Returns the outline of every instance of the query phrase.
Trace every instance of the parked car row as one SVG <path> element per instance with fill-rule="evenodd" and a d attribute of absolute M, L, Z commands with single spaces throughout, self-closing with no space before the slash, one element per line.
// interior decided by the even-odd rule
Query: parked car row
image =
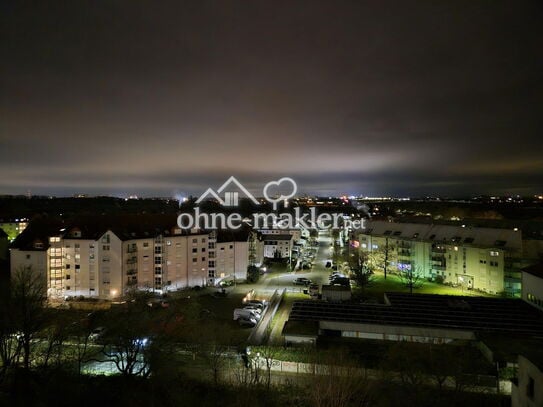
<path fill-rule="evenodd" d="M 257 300 L 250 300 L 243 303 L 243 308 L 238 308 L 234 309 L 233 314 L 233 320 L 238 321 L 239 325 L 243 327 L 254 327 L 258 322 L 261 318 L 263 312 L 266 306 L 265 301 Z"/>

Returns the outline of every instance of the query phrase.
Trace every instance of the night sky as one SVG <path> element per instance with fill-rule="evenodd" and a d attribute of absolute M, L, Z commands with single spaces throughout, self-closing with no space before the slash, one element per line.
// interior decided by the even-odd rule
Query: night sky
<path fill-rule="evenodd" d="M 298 181 L 300 192 L 324 194 L 403 195 L 530 194 L 543 192 L 543 3 L 539 1 L 294 1 L 68 1 L 2 1 L 0 7 L 0 194 L 45 194 L 70 195 L 75 193 L 153 196 L 200 194 L 209 186 L 216 188 L 231 174 L 255 191 L 266 181 L 288 175 Z"/>

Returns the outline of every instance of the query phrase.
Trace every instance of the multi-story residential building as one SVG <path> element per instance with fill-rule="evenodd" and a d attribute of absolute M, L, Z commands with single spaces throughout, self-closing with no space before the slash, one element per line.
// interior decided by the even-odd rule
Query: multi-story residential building
<path fill-rule="evenodd" d="M 294 236 L 291 234 L 265 234 L 262 236 L 264 243 L 264 254 L 263 254 L 265 258 L 290 258 L 292 254 Z"/>
<path fill-rule="evenodd" d="M 59 298 L 69 296 L 83 296 L 105 298 L 116 298 L 132 288 L 161 292 L 197 285 L 203 286 L 207 284 L 208 272 L 208 234 L 200 230 L 187 232 L 177 227 L 175 216 L 139 216 L 135 217 L 95 217 L 78 220 L 67 227 L 57 223 L 49 223 L 45 226 L 38 222 L 35 227 L 31 226 L 16 239 L 10 250 L 12 271 L 22 266 L 30 266 L 47 277 L 48 296 Z"/>
<path fill-rule="evenodd" d="M 289 229 L 284 229 L 279 228 L 275 229 L 260 229 L 259 232 L 263 235 L 293 235 L 293 241 L 296 242 L 300 241 L 300 240 L 309 238 L 309 232 L 306 230 L 301 228 Z"/>
<path fill-rule="evenodd" d="M 221 230 L 217 232 L 211 232 L 209 236 L 209 258 L 208 269 L 209 275 L 208 284 L 214 285 L 223 280 L 230 279 L 237 281 L 241 281 L 246 280 L 248 267 L 252 265 L 255 266 L 261 266 L 263 259 L 263 242 L 259 238 L 259 234 L 249 229 L 242 229 L 234 231 L 226 230 Z"/>
<path fill-rule="evenodd" d="M 395 223 L 383 221 L 369 221 L 362 232 L 357 235 L 358 239 L 357 245 L 371 257 L 378 258 L 379 268 L 387 267 L 387 271 L 392 272 L 411 270 L 420 274 L 424 277 L 460 285 L 468 289 L 475 289 L 494 294 L 505 292 L 515 296 L 520 296 L 520 271 L 518 267 L 522 251 L 522 241 L 521 232 L 517 230 L 467 227 L 442 225 Z"/>
<path fill-rule="evenodd" d="M 0 221 L 0 229 L 6 233 L 9 240 L 12 241 L 28 226 L 28 219 L 21 218 L 21 219 L 4 220 Z"/>
<path fill-rule="evenodd" d="M 526 268 L 522 270 L 522 299 L 543 311 L 543 263 L 540 263 Z"/>
<path fill-rule="evenodd" d="M 30 267 L 37 273 L 41 274 L 45 278 L 50 279 L 49 248 L 50 250 L 49 237 L 57 235 L 63 227 L 63 223 L 57 220 L 43 219 L 35 219 L 16 239 L 10 249 L 10 254 L 11 274 L 23 267 Z"/>

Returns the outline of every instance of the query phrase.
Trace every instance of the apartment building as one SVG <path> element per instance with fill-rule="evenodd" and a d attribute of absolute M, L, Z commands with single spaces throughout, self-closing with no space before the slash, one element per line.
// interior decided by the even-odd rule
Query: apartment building
<path fill-rule="evenodd" d="M 355 237 L 355 244 L 371 258 L 377 259 L 378 268 L 382 269 L 386 266 L 389 273 L 411 270 L 420 274 L 424 277 L 461 286 L 467 289 L 474 289 L 494 294 L 505 292 L 512 296 L 520 296 L 521 282 L 520 270 L 522 247 L 522 235 L 518 230 L 404 223 L 397 223 L 382 221 L 368 221 L 364 230 Z"/>
<path fill-rule="evenodd" d="M 105 298 L 116 298 L 132 288 L 160 293 L 190 286 L 206 286 L 208 276 L 208 233 L 198 230 L 187 232 L 178 227 L 174 216 L 153 215 L 132 217 L 91 217 L 78 220 L 67 226 L 56 223 L 30 225 L 15 241 L 10 250 L 12 272 L 22 266 L 30 266 L 47 279 L 48 295 L 55 298 L 78 296 Z"/>
<path fill-rule="evenodd" d="M 258 233 L 246 228 L 238 230 L 222 230 L 209 233 L 209 259 L 208 268 L 209 274 L 208 285 L 214 285 L 223 280 L 243 281 L 247 279 L 247 271 L 249 266 L 260 266 L 263 261 L 263 243 Z"/>
<path fill-rule="evenodd" d="M 543 263 L 540 263 L 526 268 L 522 270 L 522 299 L 543 311 Z"/>
<path fill-rule="evenodd" d="M 292 254 L 293 245 L 294 237 L 292 234 L 264 234 L 262 237 L 264 245 L 264 258 L 290 258 Z"/>

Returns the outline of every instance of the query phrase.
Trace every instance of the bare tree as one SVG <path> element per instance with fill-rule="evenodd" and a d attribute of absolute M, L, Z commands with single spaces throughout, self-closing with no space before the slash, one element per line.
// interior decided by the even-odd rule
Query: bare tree
<path fill-rule="evenodd" d="M 23 266 L 16 270 L 12 276 L 11 285 L 11 298 L 14 327 L 22 342 L 23 362 L 23 366 L 26 371 L 30 368 L 31 356 L 31 342 L 39 331 L 44 327 L 46 318 L 45 304 L 47 299 L 46 294 L 46 278 L 43 274 L 36 272 L 29 266 Z"/>
<path fill-rule="evenodd" d="M 275 362 L 275 358 L 276 358 L 279 352 L 280 348 L 273 346 L 262 346 L 258 348 L 259 355 L 266 369 L 266 377 L 265 386 L 269 389 L 271 385 L 271 371 L 273 366 Z"/>
<path fill-rule="evenodd" d="M 62 363 L 65 342 L 68 337 L 68 330 L 70 323 L 62 312 L 50 312 L 49 314 L 47 326 L 40 332 L 39 362 L 41 367 L 44 368 L 50 367 L 52 361 L 58 368 Z"/>
<path fill-rule="evenodd" d="M 343 352 L 335 352 L 332 354 L 315 351 L 313 359 L 315 366 L 315 372 L 310 381 L 308 389 L 308 397 L 311 405 L 317 407 L 339 407 L 355 405 L 360 406 L 369 406 L 372 400 L 372 391 L 371 386 L 365 375 L 365 371 L 356 364 L 349 355 Z"/>
<path fill-rule="evenodd" d="M 419 265 L 414 267 L 411 263 L 405 269 L 399 270 L 398 275 L 403 285 L 408 288 L 411 294 L 413 293 L 413 289 L 421 287 L 424 283 L 424 277 L 422 269 Z"/>
<path fill-rule="evenodd" d="M 108 344 L 103 347 L 102 352 L 107 358 L 107 361 L 114 363 L 118 371 L 124 376 L 148 376 L 150 372 L 149 366 L 148 351 L 151 339 L 149 338 L 150 326 L 150 320 L 149 315 L 150 309 L 147 305 L 147 296 L 142 296 L 127 302 L 126 308 L 116 311 L 110 311 L 103 340 Z"/>
<path fill-rule="evenodd" d="M 91 346 L 91 340 L 92 326 L 87 319 L 72 322 L 69 329 L 70 336 L 73 343 L 71 356 L 73 361 L 76 363 L 78 374 L 81 374 L 83 365 L 91 359 L 92 350 Z"/>
<path fill-rule="evenodd" d="M 1 363 L 0 370 L 0 381 L 2 381 L 5 376 L 12 367 L 16 365 L 22 352 L 22 339 L 20 334 L 17 330 L 16 324 L 12 310 L 12 303 L 9 288 L 5 286 L 0 294 L 0 359 Z"/>
<path fill-rule="evenodd" d="M 370 269 L 367 263 L 367 255 L 357 250 L 350 255 L 350 266 L 351 278 L 363 292 L 366 287 L 370 286 L 373 280 L 373 273 Z"/>

